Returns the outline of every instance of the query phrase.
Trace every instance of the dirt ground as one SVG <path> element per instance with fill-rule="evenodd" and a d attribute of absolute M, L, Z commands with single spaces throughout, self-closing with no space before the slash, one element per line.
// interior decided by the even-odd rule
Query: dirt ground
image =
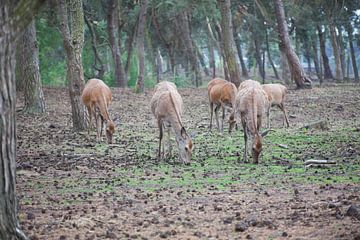
<path fill-rule="evenodd" d="M 78 133 L 72 131 L 71 112 L 67 89 L 45 89 L 47 111 L 46 115 L 27 115 L 22 112 L 23 99 L 20 93 L 17 106 L 17 134 L 18 140 L 17 163 L 17 191 L 19 199 L 19 215 L 22 228 L 31 239 L 233 239 L 360 239 L 360 86 L 348 84 L 288 92 L 287 107 L 290 117 L 290 129 L 282 128 L 282 113 L 278 110 L 272 110 L 272 125 L 275 131 L 264 139 L 264 149 L 259 165 L 242 162 L 243 143 L 242 132 L 238 131 L 232 135 L 217 133 L 216 128 L 209 132 L 209 109 L 206 89 L 179 89 L 186 105 L 183 121 L 195 144 L 194 158 L 190 167 L 177 162 L 175 142 L 170 160 L 157 161 L 158 132 L 149 105 L 152 94 L 151 89 L 143 94 L 136 94 L 129 90 L 113 89 L 113 100 L 110 110 L 111 117 L 119 119 L 114 145 L 109 146 L 104 142 L 96 144 L 94 130 L 89 140 L 86 131 Z M 338 164 L 325 168 L 304 168 L 303 161 L 311 158 L 336 160 Z M 327 125 L 321 129 L 307 129 L 301 127 L 320 120 L 326 121 Z"/>

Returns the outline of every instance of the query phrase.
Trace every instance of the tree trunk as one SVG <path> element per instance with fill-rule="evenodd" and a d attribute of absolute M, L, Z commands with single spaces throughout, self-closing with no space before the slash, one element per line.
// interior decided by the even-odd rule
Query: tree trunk
<path fill-rule="evenodd" d="M 276 15 L 278 26 L 279 36 L 280 40 L 280 44 L 284 46 L 285 51 L 289 65 L 292 77 L 295 81 L 297 88 L 311 87 L 311 79 L 307 78 L 303 69 L 301 65 L 298 57 L 295 53 L 291 45 L 286 22 L 285 18 L 285 14 L 282 0 L 274 0 L 275 5 Z"/>
<path fill-rule="evenodd" d="M 352 24 L 348 24 L 347 26 L 347 30 L 349 42 L 350 53 L 352 62 L 352 64 L 354 75 L 355 80 L 359 82 L 360 81 L 359 76 L 357 65 L 356 59 L 355 52 L 353 44 L 353 29 L 351 25 Z"/>
<path fill-rule="evenodd" d="M 39 51 L 36 39 L 35 21 L 32 21 L 27 27 L 18 41 L 17 58 L 17 64 L 19 81 L 23 81 L 23 87 L 25 104 L 24 111 L 30 113 L 45 113 L 45 104 L 40 77 L 39 66 Z"/>
<path fill-rule="evenodd" d="M 208 45 L 209 57 L 209 67 L 211 71 L 211 74 L 212 78 L 215 78 L 216 74 L 216 66 L 215 62 L 214 47 L 211 41 L 209 41 L 211 40 L 207 41 Z"/>
<path fill-rule="evenodd" d="M 67 59 L 67 77 L 69 84 L 69 92 L 71 103 L 72 111 L 73 127 L 75 131 L 85 130 L 87 127 L 85 108 L 82 102 L 81 97 L 82 91 L 84 87 L 84 78 L 82 62 L 82 52 L 84 41 L 84 20 L 82 4 L 82 0 L 76 0 L 69 2 L 69 6 L 67 6 L 66 0 L 59 0 L 58 12 L 60 20 L 60 31 L 62 35 Z"/>
<path fill-rule="evenodd" d="M 134 47 L 134 40 L 136 32 L 137 32 L 135 27 L 128 37 L 126 41 L 127 55 L 127 57 L 125 65 L 125 73 L 126 79 L 129 79 L 129 73 L 130 67 L 132 56 L 133 51 Z"/>
<path fill-rule="evenodd" d="M 222 37 L 223 47 L 225 59 L 229 73 L 230 81 L 234 83 L 237 86 L 239 86 L 241 81 L 239 68 L 236 61 L 236 57 L 235 53 L 236 53 L 235 45 L 233 35 L 233 28 L 231 16 L 230 4 L 230 0 L 217 0 L 218 6 L 220 10 L 221 14 L 221 21 Z"/>
<path fill-rule="evenodd" d="M 279 43 L 280 57 L 281 64 L 282 68 L 282 79 L 286 85 L 290 85 L 291 81 L 290 70 L 289 63 L 288 63 L 284 47 Z"/>
<path fill-rule="evenodd" d="M 186 52 L 186 55 L 191 65 L 192 71 L 195 75 L 195 83 L 196 87 L 197 87 L 202 84 L 201 76 L 198 61 L 196 54 L 196 51 L 192 41 L 190 29 L 189 24 L 189 20 L 186 11 L 181 11 L 178 15 L 175 22 L 177 26 L 176 27 L 180 32 L 182 37 L 180 40 L 182 41 L 184 48 Z"/>
<path fill-rule="evenodd" d="M 345 75 L 346 64 L 345 57 L 345 51 L 344 40 L 343 38 L 341 26 L 340 25 L 337 29 L 339 34 L 337 40 L 339 44 L 340 56 L 341 70 L 342 68 L 343 77 L 344 79 Z"/>
<path fill-rule="evenodd" d="M 314 53 L 313 56 L 314 65 L 315 65 L 316 74 L 320 82 L 321 85 L 322 83 L 322 73 L 320 67 L 319 61 L 318 50 L 317 46 L 316 39 L 317 38 L 313 37 L 311 39 L 311 45 L 313 53 Z"/>
<path fill-rule="evenodd" d="M 137 42 L 138 50 L 139 66 L 139 70 L 137 82 L 137 91 L 142 92 L 144 92 L 144 77 L 145 67 L 144 38 L 145 30 L 146 14 L 147 10 L 148 0 L 142 0 L 140 3 L 140 9 L 138 23 Z"/>
<path fill-rule="evenodd" d="M 163 67 L 162 69 L 163 63 L 163 59 L 161 55 L 160 49 L 158 46 L 156 56 L 156 69 L 157 83 L 159 83 L 162 79 Z"/>
<path fill-rule="evenodd" d="M 196 46 L 195 42 L 193 42 L 194 47 L 195 46 L 198 59 L 199 59 L 201 66 L 206 76 L 210 76 L 209 70 L 206 65 L 204 57 L 200 49 L 198 49 L 200 48 Z"/>
<path fill-rule="evenodd" d="M 95 71 L 95 77 L 99 79 L 102 79 L 105 71 L 105 68 L 103 63 L 99 55 L 97 48 L 98 47 L 97 42 L 97 36 L 94 28 L 93 23 L 91 19 L 85 15 L 84 18 L 86 24 L 87 24 L 91 38 L 91 42 L 94 55 L 94 62 L 92 66 Z"/>
<path fill-rule="evenodd" d="M 328 18 L 330 33 L 330 37 L 334 55 L 336 67 L 336 79 L 340 81 L 344 80 L 343 79 L 343 74 L 341 66 L 341 59 L 339 51 L 339 48 L 336 35 L 336 31 L 334 23 L 332 18 L 330 17 Z"/>
<path fill-rule="evenodd" d="M 269 62 L 272 67 L 276 79 L 280 79 L 276 68 L 274 64 L 271 56 L 269 42 L 267 28 L 266 30 L 266 49 L 268 57 Z"/>
<path fill-rule="evenodd" d="M 118 87 L 126 87 L 126 81 L 121 59 L 121 54 L 118 42 L 117 41 L 117 36 L 116 32 L 118 32 L 118 38 L 120 38 L 120 32 L 116 31 L 118 30 L 118 1 L 116 0 L 109 0 L 108 4 L 107 15 L 107 28 L 112 55 L 114 60 L 115 76 L 115 82 Z"/>
<path fill-rule="evenodd" d="M 333 75 L 330 68 L 329 64 L 329 60 L 327 55 L 326 52 L 325 35 L 325 30 L 324 32 L 322 31 L 320 26 L 318 24 L 317 26 L 319 38 L 320 48 L 322 59 L 324 70 L 324 79 L 333 79 Z"/>
<path fill-rule="evenodd" d="M 17 217 L 16 179 L 16 120 L 15 116 L 16 94 L 15 67 L 15 61 L 16 39 L 32 20 L 33 16 L 40 6 L 45 1 L 22 1 L 24 8 L 16 8 L 14 1 L 1 0 L 0 3 L 0 57 L 0 145 L 0 239 L 7 239 L 11 240 L 18 239 L 28 239 L 25 234 L 21 231 Z M 15 12 L 9 9 L 16 9 Z"/>
<path fill-rule="evenodd" d="M 261 43 L 259 42 L 259 38 L 256 33 L 252 32 L 253 42 L 254 40 L 255 54 L 255 59 L 257 63 L 259 73 L 261 78 L 263 79 L 265 78 L 265 74 L 262 62 L 261 49 Z"/>
<path fill-rule="evenodd" d="M 238 34 L 235 34 L 234 38 L 236 47 L 237 49 L 239 59 L 241 67 L 242 73 L 243 78 L 248 78 L 249 76 L 248 71 L 246 67 L 245 60 L 244 62 L 242 51 L 240 37 Z"/>

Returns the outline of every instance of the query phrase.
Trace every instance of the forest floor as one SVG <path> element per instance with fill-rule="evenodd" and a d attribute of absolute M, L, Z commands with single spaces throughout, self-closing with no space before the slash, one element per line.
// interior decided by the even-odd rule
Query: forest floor
<path fill-rule="evenodd" d="M 44 115 L 29 115 L 22 113 L 23 99 L 20 93 L 17 105 L 17 191 L 19 199 L 19 217 L 22 228 L 31 239 L 226 239 L 360 239 L 360 85 L 342 84 L 308 90 L 290 91 L 287 96 L 287 107 L 290 118 L 290 128 L 282 128 L 282 112 L 277 109 L 272 109 L 272 127 L 276 130 L 264 138 L 264 149 L 258 165 L 242 162 L 244 143 L 242 131 L 238 131 L 229 136 L 226 128 L 223 134 L 218 133 L 216 128 L 209 132 L 209 108 L 206 89 L 179 89 L 185 104 L 183 120 L 188 132 L 194 136 L 193 141 L 195 146 L 192 165 L 184 165 L 178 161 L 176 147 L 173 139 L 173 157 L 167 161 L 157 161 L 158 131 L 149 106 L 152 93 L 150 89 L 145 94 L 136 94 L 129 90 L 113 89 L 113 100 L 110 110 L 112 118 L 118 117 L 120 122 L 115 135 L 115 143 L 109 147 L 105 142 L 95 143 L 95 129 L 89 139 L 86 132 L 72 132 L 71 111 L 67 89 L 44 89 L 48 113 Z M 310 159 L 325 159 L 334 160 L 338 163 L 325 168 L 304 168 L 304 161 Z M 329 123 L 321 128 L 304 128 L 302 126 L 325 119 Z"/>

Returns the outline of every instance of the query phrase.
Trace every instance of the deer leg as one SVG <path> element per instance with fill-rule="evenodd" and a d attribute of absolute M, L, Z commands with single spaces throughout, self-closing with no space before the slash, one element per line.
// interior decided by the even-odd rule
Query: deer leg
<path fill-rule="evenodd" d="M 246 125 L 245 116 L 241 116 L 241 120 L 244 134 L 244 143 L 245 141 L 244 147 L 244 151 L 243 158 L 244 162 L 247 162 L 247 141 L 248 139 Z"/>
<path fill-rule="evenodd" d="M 285 126 L 285 122 L 286 120 L 286 126 L 289 127 L 289 122 L 286 110 L 285 111 L 285 107 L 283 103 L 282 103 L 278 105 L 280 106 L 279 107 L 282 111 L 284 115 L 284 119 L 285 121 L 283 121 L 283 122 Z"/>
<path fill-rule="evenodd" d="M 87 108 L 89 117 L 89 121 L 88 132 L 88 137 L 90 137 L 90 132 L 92 129 L 92 118 L 93 112 L 91 107 L 89 105 Z"/>
<path fill-rule="evenodd" d="M 267 128 L 270 129 L 270 111 L 271 107 L 270 105 L 267 109 L 266 116 L 267 114 Z"/>
<path fill-rule="evenodd" d="M 210 120 L 210 132 L 212 130 L 212 126 L 213 112 L 213 104 L 211 101 L 210 106 L 211 115 Z"/>
<path fill-rule="evenodd" d="M 102 122 L 101 117 L 98 113 L 96 116 L 95 114 L 96 123 L 96 127 L 97 135 L 96 140 L 98 144 L 101 140 L 101 120 Z"/>
<path fill-rule="evenodd" d="M 161 158 L 161 143 L 163 136 L 163 129 L 162 122 L 160 121 L 158 121 L 159 133 L 159 141 L 158 156 L 158 160 L 162 159 Z"/>
<path fill-rule="evenodd" d="M 220 108 L 220 105 L 216 105 L 215 110 L 215 114 L 216 122 L 218 130 L 220 130 L 219 121 L 218 116 L 218 112 Z"/>
<path fill-rule="evenodd" d="M 170 158 L 172 153 L 172 147 L 170 139 L 170 129 L 171 131 L 170 127 L 167 127 L 166 130 L 166 140 L 164 144 L 164 146 L 166 146 L 166 148 L 164 148 L 164 150 L 166 158 Z"/>
<path fill-rule="evenodd" d="M 225 105 L 223 104 L 221 104 L 222 110 L 222 117 L 221 128 L 221 132 L 223 132 L 224 123 L 225 115 Z"/>

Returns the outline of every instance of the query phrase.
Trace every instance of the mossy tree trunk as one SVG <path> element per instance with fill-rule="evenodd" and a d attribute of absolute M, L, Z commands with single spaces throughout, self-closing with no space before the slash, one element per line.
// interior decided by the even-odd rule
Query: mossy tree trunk
<path fill-rule="evenodd" d="M 360 81 L 359 76 L 356 59 L 355 52 L 353 44 L 353 29 L 350 23 L 346 26 L 347 34 L 348 32 L 348 37 L 350 52 L 352 63 L 354 75 L 355 80 L 359 82 Z"/>
<path fill-rule="evenodd" d="M 287 24 L 285 19 L 285 15 L 284 8 L 282 0 L 274 0 L 277 23 L 280 43 L 285 51 L 286 55 L 289 65 L 292 78 L 295 82 L 298 88 L 311 87 L 311 80 L 306 76 L 304 71 L 300 63 L 299 59 L 291 45 L 288 30 Z"/>
<path fill-rule="evenodd" d="M 142 92 L 144 92 L 145 89 L 144 84 L 145 62 L 145 54 L 144 45 L 145 31 L 146 15 L 148 4 L 148 0 L 141 0 L 140 4 L 140 8 L 138 24 L 137 40 L 138 48 L 139 68 L 137 83 L 137 91 Z"/>
<path fill-rule="evenodd" d="M 16 66 L 18 74 L 17 75 L 18 81 L 22 81 L 22 88 L 24 95 L 25 106 L 24 109 L 25 112 L 34 113 L 45 113 L 45 104 L 41 81 L 39 67 L 39 51 L 36 36 L 35 21 L 32 21 L 27 27 L 18 41 L 18 46 L 16 56 Z"/>
<path fill-rule="evenodd" d="M 16 98 L 15 65 L 15 59 L 16 39 L 32 20 L 33 16 L 44 1 L 25 0 L 15 3 L 9 0 L 0 0 L 0 79 L 0 239 L 5 239 L 9 240 L 18 239 L 28 239 L 24 233 L 20 229 L 19 222 L 17 218 L 16 177 L 16 123 L 15 112 Z"/>
<path fill-rule="evenodd" d="M 236 52 L 234 39 L 233 34 L 233 29 L 231 13 L 230 6 L 230 0 L 217 0 L 218 8 L 220 9 L 221 17 L 221 30 L 222 36 L 223 48 L 225 59 L 229 74 L 230 80 L 232 82 L 237 86 L 239 86 L 241 81 L 240 72 L 236 59 Z"/>
<path fill-rule="evenodd" d="M 58 5 L 58 12 L 60 20 L 60 29 L 63 39 L 64 47 L 67 58 L 67 77 L 69 84 L 69 92 L 72 110 L 73 130 L 80 131 L 86 129 L 87 125 L 85 110 L 85 108 L 82 102 L 81 97 L 82 91 L 84 87 L 84 76 L 82 62 L 82 51 L 84 43 L 84 24 L 83 5 L 82 0 L 72 0 L 74 1 L 59 0 Z"/>
<path fill-rule="evenodd" d="M 329 61 L 328 57 L 326 53 L 325 36 L 326 32 L 324 30 L 323 32 L 321 28 L 318 24 L 317 26 L 318 34 L 319 38 L 320 48 L 321 55 L 324 69 L 324 79 L 333 79 L 333 75 L 330 68 Z"/>

